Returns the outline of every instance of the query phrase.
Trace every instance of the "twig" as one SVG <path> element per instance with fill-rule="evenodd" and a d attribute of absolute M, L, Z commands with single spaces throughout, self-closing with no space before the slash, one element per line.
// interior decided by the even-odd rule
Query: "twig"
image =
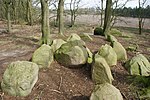
<path fill-rule="evenodd" d="M 137 96 L 138 100 L 140 100 L 140 97 L 138 92 L 136 91 Z"/>
<path fill-rule="evenodd" d="M 60 79 L 61 77 L 60 82 L 58 89 L 59 91 L 62 85 L 62 82 L 63 80 L 61 76 Z"/>
<path fill-rule="evenodd" d="M 57 90 L 51 89 L 50 88 L 51 91 L 61 94 L 61 92 Z"/>
<path fill-rule="evenodd" d="M 40 93 L 35 99 L 41 100 L 41 96 L 43 92 L 44 91 L 40 91 Z"/>
<path fill-rule="evenodd" d="M 3 98 L 4 94 L 3 92 L 1 95 L 0 93 L 0 100 L 5 100 Z"/>
<path fill-rule="evenodd" d="M 121 93 L 123 97 L 127 100 L 127 98 L 125 94 L 123 93 Z"/>

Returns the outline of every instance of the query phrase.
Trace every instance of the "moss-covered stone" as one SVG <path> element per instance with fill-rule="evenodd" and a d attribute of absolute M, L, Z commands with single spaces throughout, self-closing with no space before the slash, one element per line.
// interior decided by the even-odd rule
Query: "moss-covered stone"
<path fill-rule="evenodd" d="M 8 93 L 9 95 L 16 96 L 26 96 L 30 94 L 32 89 L 37 81 L 38 79 L 38 74 L 39 68 L 37 64 L 31 62 L 25 61 L 15 61 L 17 62 L 13 62 L 9 65 L 4 73 L 1 85 L 3 91 Z"/>
<path fill-rule="evenodd" d="M 112 66 L 117 64 L 117 55 L 115 51 L 114 51 L 112 47 L 106 44 L 104 46 L 103 44 L 99 50 L 98 49 L 98 54 L 105 58 L 105 59 L 109 66 Z"/>
<path fill-rule="evenodd" d="M 81 65 L 86 63 L 88 58 L 88 53 L 86 49 L 83 45 L 81 41 L 75 40 L 77 41 L 71 41 L 64 44 L 56 51 L 55 55 L 55 59 L 60 63 L 64 65 L 72 67 L 77 65 Z"/>
<path fill-rule="evenodd" d="M 139 54 L 137 55 L 131 59 L 126 62 L 125 67 L 129 72 L 131 75 L 136 75 L 149 76 L 150 74 L 150 64 L 146 57 L 145 57 L 141 54 Z"/>
<path fill-rule="evenodd" d="M 104 83 L 104 84 L 95 85 L 94 89 L 91 95 L 90 100 L 123 100 L 123 98 L 120 92 L 117 88 L 112 85 L 108 83 Z"/>
<path fill-rule="evenodd" d="M 120 44 L 122 43 L 117 42 L 113 42 L 111 45 L 116 53 L 117 55 L 117 60 L 119 60 L 123 61 L 127 60 L 127 54 L 125 48 Z"/>
<path fill-rule="evenodd" d="M 60 39 L 56 39 L 52 41 L 51 47 L 53 52 L 54 52 L 61 47 L 61 45 L 66 43 L 64 40 Z"/>
<path fill-rule="evenodd" d="M 111 73 L 110 67 L 109 66 L 103 57 L 97 54 L 96 54 L 94 58 L 94 63 L 92 67 L 92 80 L 93 80 L 95 84 L 99 84 L 108 83 L 112 84 L 113 77 Z"/>
<path fill-rule="evenodd" d="M 80 36 L 76 34 L 71 34 L 67 39 L 67 41 L 72 41 L 77 40 L 81 40 Z"/>
<path fill-rule="evenodd" d="M 112 43 L 115 42 L 117 42 L 117 40 L 114 36 L 109 34 L 108 36 L 107 34 L 107 40 Z"/>
<path fill-rule="evenodd" d="M 44 44 L 34 52 L 32 58 L 32 62 L 36 63 L 37 65 L 38 63 L 39 68 L 47 68 L 51 66 L 48 66 L 52 63 L 53 59 L 53 53 L 52 48 L 48 45 Z"/>

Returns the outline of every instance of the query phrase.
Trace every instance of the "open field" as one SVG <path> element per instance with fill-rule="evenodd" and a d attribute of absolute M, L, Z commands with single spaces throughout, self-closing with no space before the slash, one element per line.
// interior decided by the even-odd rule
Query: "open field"
<path fill-rule="evenodd" d="M 100 15 L 79 15 L 78 17 L 77 15 L 76 22 L 78 24 L 86 24 L 90 26 L 91 25 L 96 25 L 97 26 L 100 22 L 100 17 L 101 19 Z M 118 19 L 121 19 L 116 21 L 118 22 L 114 25 L 117 26 L 130 27 L 137 28 L 138 26 L 138 18 L 126 17 L 118 17 Z M 144 28 L 146 29 L 150 29 L 150 19 L 145 19 L 145 23 Z M 70 20 L 70 16 L 66 15 L 68 16 L 65 16 L 65 21 L 68 22 Z"/>

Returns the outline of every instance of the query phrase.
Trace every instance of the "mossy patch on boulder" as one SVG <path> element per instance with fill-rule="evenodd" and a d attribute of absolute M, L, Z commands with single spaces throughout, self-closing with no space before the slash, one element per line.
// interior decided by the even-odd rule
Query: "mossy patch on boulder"
<path fill-rule="evenodd" d="M 86 46 L 86 48 L 88 55 L 87 63 L 91 64 L 93 61 L 93 54 Z"/>
<path fill-rule="evenodd" d="M 61 39 L 56 39 L 52 41 L 51 47 L 53 51 L 54 52 L 62 46 L 60 45 L 67 43 L 63 40 Z"/>
<path fill-rule="evenodd" d="M 17 62 L 13 62 L 9 65 L 4 73 L 1 85 L 3 91 L 8 93 L 9 95 L 16 96 L 26 96 L 30 94 L 32 89 L 37 81 L 38 79 L 38 74 L 39 68 L 37 64 L 31 62 L 25 61 L 15 61 Z"/>
<path fill-rule="evenodd" d="M 33 54 L 32 58 L 32 62 L 36 63 L 39 67 L 40 68 L 47 68 L 51 66 L 48 66 L 52 63 L 53 59 L 53 53 L 52 48 L 48 45 L 44 44 L 36 50 Z"/>
<path fill-rule="evenodd" d="M 113 77 L 111 73 L 110 67 L 109 66 L 103 57 L 97 54 L 96 54 L 94 58 L 94 62 L 92 66 L 92 80 L 93 80 L 95 84 L 99 84 L 108 83 L 112 84 Z"/>
<path fill-rule="evenodd" d="M 95 85 L 94 89 L 91 95 L 90 100 L 123 100 L 123 98 L 119 90 L 111 84 L 107 83 L 103 83 L 105 84 L 101 84 Z"/>

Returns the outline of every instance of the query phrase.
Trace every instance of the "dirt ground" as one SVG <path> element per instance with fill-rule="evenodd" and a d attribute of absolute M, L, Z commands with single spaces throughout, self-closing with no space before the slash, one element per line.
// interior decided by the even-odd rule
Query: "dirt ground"
<path fill-rule="evenodd" d="M 90 95 L 92 91 L 94 85 L 91 79 L 91 66 L 88 66 L 88 68 L 85 64 L 83 67 L 75 69 L 71 69 L 61 65 L 55 61 L 51 64 L 49 69 L 41 69 L 39 72 L 39 78 L 30 95 L 26 97 L 13 97 L 3 93 L 1 89 L 0 90 L 0 100 L 89 100 Z M 39 46 L 38 44 L 38 40 L 41 35 L 40 30 L 40 26 L 36 25 L 32 26 L 22 25 L 13 25 L 13 32 L 9 34 L 6 32 L 0 32 L 0 83 L 2 80 L 2 76 L 4 72 L 7 67 L 7 65 L 13 61 L 21 60 L 25 60 L 30 61 L 33 53 Z M 114 77 L 113 85 L 119 89 L 124 99 L 125 100 L 138 100 L 137 91 L 135 91 L 131 81 L 128 81 L 128 78 L 129 74 L 122 66 L 123 62 L 118 62 L 117 66 L 115 66 L 111 68 L 113 77 Z M 129 29 L 124 28 L 120 28 L 120 30 L 125 33 L 124 34 L 132 36 L 130 37 L 132 38 L 118 37 L 117 38 L 122 44 L 126 49 L 129 45 L 137 45 L 139 46 L 137 50 L 139 52 L 143 54 L 150 60 L 150 32 L 145 32 L 141 35 L 136 34 L 136 32 L 128 30 Z M 87 47 L 93 52 L 95 52 L 104 44 L 108 44 L 110 43 L 106 41 L 104 37 L 91 35 L 92 39 L 94 40 L 90 42 L 86 42 Z M 67 35 L 71 33 L 90 33 L 91 31 L 92 25 L 91 27 L 87 27 L 83 26 L 84 27 L 68 28 L 65 32 L 66 36 Z M 53 33 L 57 33 L 57 32 L 56 28 L 52 28 L 52 39 L 57 38 L 59 37 Z M 137 52 L 134 52 L 128 51 L 128 58 L 130 58 L 134 56 Z M 4 29 L 6 24 L 4 22 L 0 22 L 0 29 Z"/>

